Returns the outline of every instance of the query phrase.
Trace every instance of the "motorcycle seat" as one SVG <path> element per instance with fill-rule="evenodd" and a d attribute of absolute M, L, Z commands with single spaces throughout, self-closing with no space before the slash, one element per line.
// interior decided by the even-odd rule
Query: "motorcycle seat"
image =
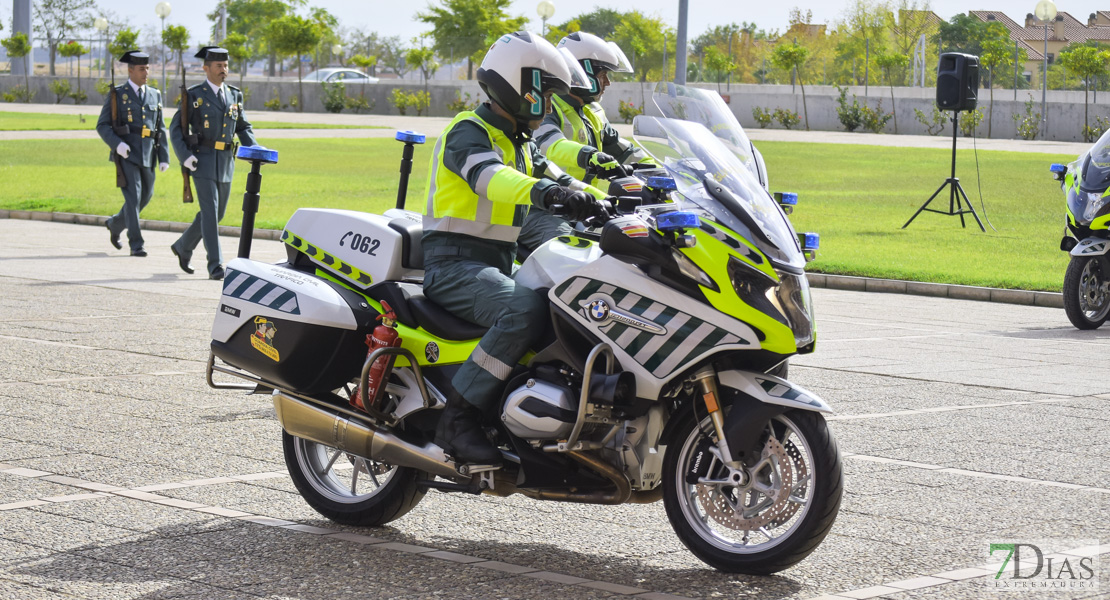
<path fill-rule="evenodd" d="M 456 316 L 424 296 L 422 288 L 419 284 L 388 281 L 376 285 L 367 290 L 368 295 L 375 300 L 387 302 L 394 311 L 399 321 L 409 327 L 420 327 L 432 334 L 445 340 L 462 341 L 480 338 L 489 329 Z"/>

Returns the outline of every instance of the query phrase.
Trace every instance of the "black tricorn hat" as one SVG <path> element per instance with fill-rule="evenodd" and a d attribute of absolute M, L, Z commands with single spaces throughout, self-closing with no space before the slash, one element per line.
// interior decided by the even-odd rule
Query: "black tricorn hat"
<path fill-rule="evenodd" d="M 140 51 L 134 50 L 126 52 L 120 57 L 119 62 L 134 65 L 145 65 L 149 64 L 149 55 Z"/>
<path fill-rule="evenodd" d="M 195 55 L 196 58 L 200 58 L 206 62 L 211 61 L 228 61 L 229 57 L 228 50 L 217 46 L 204 46 Z"/>

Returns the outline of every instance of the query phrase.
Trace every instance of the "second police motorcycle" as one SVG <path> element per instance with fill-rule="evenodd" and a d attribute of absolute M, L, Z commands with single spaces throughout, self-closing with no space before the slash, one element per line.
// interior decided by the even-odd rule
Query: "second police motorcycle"
<path fill-rule="evenodd" d="M 812 392 L 770 373 L 794 354 L 813 352 L 816 340 L 813 311 L 804 265 L 816 250 L 816 235 L 798 235 L 759 177 L 763 163 L 733 117 L 698 90 L 664 84 L 653 98 L 664 113 L 703 121 L 637 116 L 633 136 L 660 167 L 635 171 L 641 192 L 575 235 L 549 241 L 530 255 L 515 276 L 517 282 L 541 292 L 550 302 L 550 319 L 541 340 L 517 367 L 486 429 L 505 459 L 496 471 L 456 462 L 431 440 L 454 373 L 473 351 L 484 329 L 452 315 L 422 295 L 421 215 L 395 207 L 382 214 L 305 207 L 290 217 L 282 236 L 289 260 L 274 265 L 239 257 L 229 263 L 213 331 L 207 381 L 216 388 L 246 387 L 272 396 L 290 476 L 307 503 L 330 520 L 349 525 L 376 526 L 401 518 L 432 489 L 608 505 L 662 501 L 673 529 L 685 546 L 704 562 L 724 572 L 770 574 L 792 566 L 812 552 L 830 531 L 843 494 L 841 457 L 823 416 L 832 409 Z M 398 133 L 405 145 L 399 205 L 403 198 L 416 136 Z M 252 383 L 238 386 L 215 381 L 214 374 L 235 375 Z"/>

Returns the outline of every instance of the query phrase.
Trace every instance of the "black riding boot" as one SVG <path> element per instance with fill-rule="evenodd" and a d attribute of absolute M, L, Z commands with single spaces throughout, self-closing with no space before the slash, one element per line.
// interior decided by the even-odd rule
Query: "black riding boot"
<path fill-rule="evenodd" d="M 489 465 L 502 463 L 500 451 L 489 441 L 480 424 L 480 410 L 468 402 L 453 390 L 448 396 L 446 406 L 441 415 L 436 429 L 434 441 L 453 457 L 457 463 L 465 463 Z"/>

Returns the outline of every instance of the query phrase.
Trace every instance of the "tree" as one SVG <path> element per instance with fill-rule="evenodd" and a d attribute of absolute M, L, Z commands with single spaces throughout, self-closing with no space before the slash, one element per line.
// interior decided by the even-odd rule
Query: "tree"
<path fill-rule="evenodd" d="M 441 6 L 429 6 L 428 12 L 417 13 L 417 19 L 432 26 L 431 36 L 434 41 L 433 49 L 439 56 L 467 57 L 467 78 L 473 80 L 473 64 L 481 59 L 487 49 L 500 35 L 520 29 L 528 22 L 524 16 L 510 17 L 506 12 L 512 0 L 487 0 L 480 2 L 469 0 L 440 0 Z"/>
<path fill-rule="evenodd" d="M 335 32 L 339 22 L 337 18 L 325 9 L 316 7 L 313 7 L 310 12 L 309 20 L 315 24 L 320 35 L 320 40 L 317 42 L 315 50 L 315 58 L 313 64 L 314 69 L 319 69 L 321 65 L 319 60 L 320 48 L 322 45 L 326 45 L 330 54 L 330 46 L 340 40 Z"/>
<path fill-rule="evenodd" d="M 1072 48 L 1066 49 L 1060 53 L 1058 62 L 1064 66 L 1068 71 L 1082 78 L 1088 84 L 1084 88 L 1085 95 L 1084 126 L 1083 130 L 1085 141 L 1091 142 L 1088 118 L 1087 88 L 1091 79 L 1105 74 L 1107 70 L 1107 65 L 1110 60 L 1110 51 L 1105 51 L 1089 46 L 1079 46 Z"/>
<path fill-rule="evenodd" d="M 422 46 L 410 48 L 405 55 L 407 64 L 420 70 L 424 82 L 425 92 L 428 92 L 428 80 L 438 69 L 440 65 L 435 60 L 435 53 L 432 48 L 423 46 L 423 35 L 420 39 Z"/>
<path fill-rule="evenodd" d="M 35 3 L 35 14 L 38 20 L 36 28 L 46 37 L 49 51 L 49 75 L 55 76 L 55 63 L 58 45 L 65 39 L 71 36 L 74 29 L 90 20 L 91 16 L 91 10 L 95 5 L 95 0 L 40 0 Z"/>
<path fill-rule="evenodd" d="M 596 8 L 592 12 L 579 15 L 561 26 L 570 32 L 577 31 L 582 31 L 594 34 L 604 39 L 609 39 L 615 36 L 617 27 L 625 15 L 616 10 L 605 8 Z M 569 25 L 574 22 L 576 29 L 569 29 Z"/>
<path fill-rule="evenodd" d="M 675 31 L 658 17 L 649 17 L 638 11 L 630 11 L 622 15 L 622 19 L 615 29 L 613 39 L 630 58 L 637 78 L 641 82 L 661 77 L 662 69 L 662 59 L 665 41 L 669 49 L 668 56 L 674 57 Z"/>
<path fill-rule="evenodd" d="M 790 44 L 780 43 L 774 50 L 771 58 L 776 67 L 788 71 L 792 69 L 796 70 L 798 82 L 802 92 L 803 98 L 803 108 L 805 116 L 806 130 L 809 131 L 808 116 L 808 111 L 804 89 L 803 74 L 803 67 L 809 55 L 809 50 L 806 48 L 797 44 Z"/>
<path fill-rule="evenodd" d="M 67 43 L 59 46 L 58 53 L 65 58 L 77 57 L 77 89 L 80 90 L 80 57 L 89 52 L 88 48 L 77 42 L 72 40 Z"/>
<path fill-rule="evenodd" d="M 10 59 L 16 59 L 25 57 L 30 54 L 32 47 L 27 35 L 25 32 L 17 32 L 7 39 L 0 40 L 0 44 L 4 47 Z M 25 86 L 28 91 L 27 102 L 31 99 L 29 83 L 29 72 L 32 68 L 30 67 L 24 69 L 25 77 Z"/>
<path fill-rule="evenodd" d="M 711 46 L 705 49 L 705 59 L 706 65 L 710 70 L 715 72 L 718 91 L 720 93 L 720 85 L 722 74 L 729 73 L 736 69 L 737 65 L 728 55 L 721 51 L 715 46 Z"/>
<path fill-rule="evenodd" d="M 891 92 L 891 108 L 894 121 L 894 133 L 898 134 L 895 100 L 893 89 L 892 71 L 904 68 L 908 62 L 908 56 L 894 52 L 884 52 L 876 56 L 876 64 L 884 73 Z"/>
<path fill-rule="evenodd" d="M 408 49 L 403 44 L 398 36 L 392 36 L 382 41 L 382 54 L 379 63 L 391 70 L 396 74 L 398 78 L 403 78 L 404 74 L 408 71 L 405 56 Z"/>
<path fill-rule="evenodd" d="M 124 52 L 137 49 L 138 43 L 139 32 L 128 27 L 124 27 L 118 31 L 114 39 L 110 42 L 108 47 L 110 55 L 109 60 L 112 61 L 112 68 L 114 73 L 116 59 L 121 56 Z"/>
<path fill-rule="evenodd" d="M 1012 63 L 1014 45 L 1005 26 L 997 22 L 992 22 L 986 27 L 981 29 L 982 38 L 979 42 L 981 49 L 979 56 L 981 66 L 985 67 L 989 74 L 988 84 L 990 100 L 988 112 L 988 139 L 991 135 L 993 115 L 993 101 L 994 75 L 997 68 L 1004 68 Z"/>
<path fill-rule="evenodd" d="M 243 79 L 249 63 L 253 56 L 249 41 L 245 35 L 241 33 L 228 33 L 227 37 L 222 41 L 222 46 L 228 50 L 230 62 L 239 68 L 239 87 L 243 88 Z"/>
<path fill-rule="evenodd" d="M 177 63 L 183 70 L 183 52 L 190 47 L 189 37 L 189 33 L 186 27 L 181 25 L 172 25 L 165 28 L 162 34 L 162 43 L 172 52 L 176 53 Z"/>
<path fill-rule="evenodd" d="M 962 14 L 957 14 L 946 23 L 941 23 L 933 40 L 938 44 L 940 52 L 961 52 L 980 56 L 982 50 L 981 46 L 987 23 L 974 16 Z"/>
<path fill-rule="evenodd" d="M 226 8 L 227 14 L 227 32 L 229 36 L 236 33 L 246 36 L 253 56 L 268 56 L 268 74 L 274 77 L 277 60 L 277 53 L 269 42 L 267 34 L 270 23 L 287 14 L 295 7 L 303 6 L 306 0 L 221 0 L 214 11 L 206 16 L 213 23 L 212 32 L 214 37 L 218 23 L 221 7 Z"/>
<path fill-rule="evenodd" d="M 320 41 L 321 35 L 318 25 L 310 20 L 294 14 L 288 14 L 270 23 L 269 37 L 278 53 L 295 56 L 298 68 L 298 111 L 303 111 L 304 104 L 303 93 L 303 63 L 301 59 L 302 55 L 312 51 Z"/>
<path fill-rule="evenodd" d="M 889 9 L 884 3 L 871 0 L 857 0 L 845 11 L 845 19 L 837 24 L 836 58 L 834 63 L 842 73 L 857 85 L 867 85 L 871 83 L 871 78 L 869 61 L 871 56 L 882 53 L 887 44 L 888 25 L 890 17 Z"/>

